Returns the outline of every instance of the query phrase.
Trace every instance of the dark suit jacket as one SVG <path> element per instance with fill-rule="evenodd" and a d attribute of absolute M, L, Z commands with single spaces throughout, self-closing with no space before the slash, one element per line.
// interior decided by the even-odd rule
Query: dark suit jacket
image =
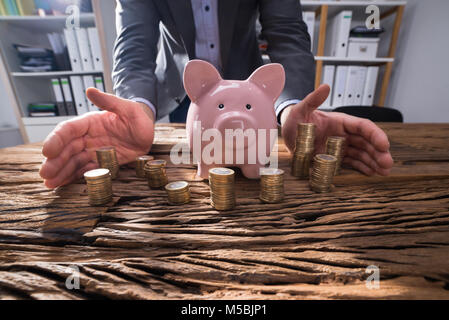
<path fill-rule="evenodd" d="M 176 108 L 185 95 L 182 82 L 183 69 L 187 61 L 195 58 L 195 28 L 190 0 L 117 0 L 117 37 L 114 50 L 114 66 L 113 71 L 114 89 L 117 95 L 129 99 L 140 97 L 148 100 L 156 107 L 158 119 L 165 116 Z M 314 58 L 310 50 L 310 38 L 302 18 L 301 6 L 299 0 L 218 0 L 218 12 L 221 56 L 222 62 L 222 76 L 226 79 L 244 80 L 257 68 L 263 64 L 256 37 L 255 23 L 259 13 L 263 34 L 268 41 L 268 51 L 271 61 L 282 64 L 286 72 L 286 86 L 276 105 L 290 99 L 302 99 L 313 90 L 315 71 Z"/>

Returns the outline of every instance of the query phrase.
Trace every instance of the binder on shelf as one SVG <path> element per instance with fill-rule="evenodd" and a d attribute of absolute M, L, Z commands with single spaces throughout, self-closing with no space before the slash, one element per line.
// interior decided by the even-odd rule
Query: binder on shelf
<path fill-rule="evenodd" d="M 376 87 L 379 70 L 379 67 L 368 67 L 367 71 L 365 84 L 363 92 L 363 96 L 361 105 L 364 106 L 373 106 L 374 102 L 374 98 Z"/>
<path fill-rule="evenodd" d="M 345 94 L 345 98 L 343 104 L 346 106 L 360 106 L 362 102 L 363 89 L 364 89 L 367 67 L 355 66 L 350 66 L 348 70 L 348 74 L 346 84 Z"/>
<path fill-rule="evenodd" d="M 336 15 L 331 21 L 329 25 L 328 33 L 329 35 L 327 39 L 326 48 L 327 52 L 325 53 L 329 56 L 340 57 L 347 57 L 348 47 L 348 42 L 350 33 L 352 17 L 352 11 L 346 10 Z"/>
<path fill-rule="evenodd" d="M 60 82 L 58 78 L 52 78 L 51 81 L 52 87 L 56 102 L 57 111 L 59 116 L 64 116 L 68 115 L 67 112 L 64 101 L 64 97 L 62 92 L 62 88 Z"/>
<path fill-rule="evenodd" d="M 95 70 L 99 71 L 103 70 L 103 66 L 101 49 L 100 44 L 97 28 L 93 27 L 89 28 L 87 28 L 88 37 L 89 41 L 89 46 L 91 50 L 91 52 L 94 68 Z"/>
<path fill-rule="evenodd" d="M 334 87 L 333 94 L 332 105 L 335 109 L 335 107 L 343 106 L 346 83 L 348 70 L 348 66 L 337 66 L 335 74 Z"/>
<path fill-rule="evenodd" d="M 18 0 L 16 1 L 18 9 L 20 15 L 23 16 L 33 15 L 36 9 L 35 5 L 34 0 Z"/>
<path fill-rule="evenodd" d="M 104 88 L 103 78 L 100 76 L 96 76 L 95 78 L 94 76 L 95 82 L 95 87 L 100 90 L 100 91 L 105 92 L 105 86 Z"/>
<path fill-rule="evenodd" d="M 315 12 L 313 11 L 304 11 L 303 14 L 303 19 L 305 23 L 307 26 L 308 32 L 310 36 L 311 42 L 311 51 L 313 51 L 314 45 L 314 40 L 315 20 Z"/>
<path fill-rule="evenodd" d="M 83 81 L 84 87 L 83 89 L 84 95 L 88 109 L 88 111 L 99 111 L 99 108 L 95 107 L 97 106 L 91 102 L 87 97 L 85 93 L 86 89 L 91 87 L 95 87 L 95 84 L 93 76 L 89 75 L 87 76 L 83 76 Z"/>
<path fill-rule="evenodd" d="M 360 106 L 362 105 L 363 92 L 365 85 L 367 71 L 367 67 L 360 66 L 357 71 L 357 80 L 356 84 L 355 95 L 353 103 L 353 105 Z"/>
<path fill-rule="evenodd" d="M 331 107 L 331 100 L 334 84 L 335 66 L 333 65 L 325 65 L 324 68 L 322 83 L 323 84 L 327 84 L 329 85 L 331 90 L 330 91 L 329 95 L 325 102 L 324 102 L 320 108 L 327 108 Z"/>
<path fill-rule="evenodd" d="M 67 111 L 68 116 L 73 116 L 77 115 L 71 88 L 70 83 L 68 78 L 61 78 L 60 81 L 62 87 L 62 91 Z"/>
<path fill-rule="evenodd" d="M 93 61 L 92 60 L 91 51 L 89 47 L 89 42 L 87 32 L 88 31 L 84 28 L 79 28 L 75 30 L 76 39 L 78 44 L 81 60 L 81 62 L 82 70 L 87 71 L 94 71 Z"/>
<path fill-rule="evenodd" d="M 48 38 L 54 54 L 54 57 L 57 69 L 62 71 L 65 70 L 70 70 L 70 60 L 68 57 L 66 46 L 64 43 L 63 39 L 62 34 L 55 32 L 51 33 L 48 33 L 47 36 Z"/>
<path fill-rule="evenodd" d="M 4 3 L 3 0 L 0 0 L 0 14 L 1 16 L 5 16 L 7 15 L 7 11 Z"/>
<path fill-rule="evenodd" d="M 348 69 L 344 95 L 343 104 L 345 106 L 351 106 L 355 105 L 355 100 L 357 85 L 358 77 L 358 73 L 359 67 L 357 66 L 349 66 Z"/>
<path fill-rule="evenodd" d="M 8 15 L 15 16 L 19 15 L 18 9 L 16 4 L 14 0 L 2 0 L 4 3 L 6 12 Z"/>
<path fill-rule="evenodd" d="M 72 76 L 70 77 L 70 81 L 72 88 L 73 96 L 75 104 L 76 111 L 78 115 L 81 115 L 88 112 L 88 108 L 85 95 L 83 83 L 81 76 Z"/>
<path fill-rule="evenodd" d="M 75 34 L 75 31 L 72 29 L 64 29 L 64 34 L 66 41 L 68 51 L 72 70 L 77 72 L 83 70 L 82 68 L 80 54 Z"/>

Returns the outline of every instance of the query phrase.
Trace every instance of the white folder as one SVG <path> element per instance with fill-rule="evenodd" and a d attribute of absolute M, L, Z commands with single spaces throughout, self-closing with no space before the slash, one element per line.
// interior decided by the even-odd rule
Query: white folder
<path fill-rule="evenodd" d="M 363 92 L 365 85 L 366 78 L 367 72 L 367 67 L 362 66 L 358 68 L 357 73 L 357 79 L 356 84 L 355 95 L 353 103 L 353 105 L 357 106 L 361 106 L 362 104 Z"/>
<path fill-rule="evenodd" d="M 331 107 L 331 100 L 334 84 L 335 66 L 331 65 L 325 65 L 324 68 L 322 83 L 323 84 L 327 84 L 330 86 L 331 90 L 329 95 L 325 102 L 320 106 L 321 110 L 323 108 L 327 108 Z"/>
<path fill-rule="evenodd" d="M 105 92 L 105 86 L 104 88 L 103 78 L 100 76 L 96 76 L 98 77 L 94 77 L 95 85 L 96 88 L 103 92 Z"/>
<path fill-rule="evenodd" d="M 71 75 L 70 80 L 72 87 L 74 98 L 76 109 L 78 115 L 81 115 L 87 112 L 88 112 L 88 108 L 85 96 L 85 93 L 83 83 L 81 76 L 72 76 Z"/>
<path fill-rule="evenodd" d="M 311 50 L 312 52 L 314 47 L 313 45 L 315 26 L 315 12 L 313 11 L 304 11 L 303 14 L 303 19 L 306 25 L 307 25 L 309 36 L 310 34 L 311 42 Z"/>
<path fill-rule="evenodd" d="M 97 28 L 93 27 L 89 28 L 87 28 L 89 43 L 90 46 L 93 63 L 95 70 L 99 71 L 103 70 L 103 66 L 101 49 L 100 44 Z"/>
<path fill-rule="evenodd" d="M 332 105 L 335 109 L 335 107 L 343 106 L 346 83 L 348 70 L 348 66 L 337 66 L 336 71 L 336 75 L 335 75 Z"/>
<path fill-rule="evenodd" d="M 64 34 L 66 42 L 70 60 L 72 71 L 82 71 L 83 69 L 81 63 L 80 53 L 79 50 L 76 38 L 75 31 L 72 29 L 64 29 Z"/>
<path fill-rule="evenodd" d="M 356 95 L 357 87 L 358 75 L 359 67 L 357 66 L 349 66 L 348 68 L 348 72 L 346 82 L 344 97 L 343 104 L 345 106 L 354 106 L 356 102 Z"/>
<path fill-rule="evenodd" d="M 62 90 L 59 79 L 54 77 L 51 81 L 52 87 L 56 102 L 57 106 L 58 114 L 60 116 L 67 116 L 67 112 L 64 101 L 64 97 L 62 91 Z"/>
<path fill-rule="evenodd" d="M 379 67 L 368 67 L 367 72 L 365 84 L 363 92 L 363 96 L 361 105 L 366 106 L 373 106 L 374 102 L 374 98 L 376 87 L 379 70 Z"/>
<path fill-rule="evenodd" d="M 95 88 L 95 85 L 93 76 L 89 75 L 85 76 L 83 76 L 83 80 L 84 88 L 83 92 L 85 93 L 86 90 L 91 87 Z M 86 102 L 88 109 L 88 111 L 99 111 L 99 108 L 89 100 L 85 94 L 84 94 Z"/>
<path fill-rule="evenodd" d="M 67 110 L 67 114 L 72 116 L 77 115 L 71 88 L 70 83 L 68 78 L 61 78 L 60 81 L 62 87 L 62 91 L 64 96 L 65 105 Z"/>
<path fill-rule="evenodd" d="M 75 30 L 75 32 L 81 58 L 81 64 L 84 71 L 94 71 L 94 67 L 92 59 L 91 51 L 89 47 L 89 42 L 88 38 L 87 31 L 85 28 L 79 28 Z"/>
<path fill-rule="evenodd" d="M 351 26 L 352 18 L 352 11 L 346 10 L 336 15 L 331 21 L 329 25 L 328 38 L 326 45 L 326 52 L 328 56 L 343 57 L 347 57 L 348 47 L 348 43 Z"/>

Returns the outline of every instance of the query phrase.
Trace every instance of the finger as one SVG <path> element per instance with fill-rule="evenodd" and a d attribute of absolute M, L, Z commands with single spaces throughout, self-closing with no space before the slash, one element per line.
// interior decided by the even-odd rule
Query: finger
<path fill-rule="evenodd" d="M 71 181 L 76 178 L 76 174 L 78 170 L 86 165 L 91 160 L 87 151 L 84 151 L 72 157 L 64 168 L 64 169 L 60 171 L 56 177 L 49 179 L 45 181 L 45 185 L 49 188 L 54 188 L 59 186 L 63 183 L 69 179 Z"/>
<path fill-rule="evenodd" d="M 351 158 L 361 161 L 367 166 L 371 169 L 376 172 L 379 168 L 379 167 L 377 163 L 374 158 L 373 158 L 365 151 L 364 150 L 352 147 L 348 147 L 346 150 L 346 155 Z"/>
<path fill-rule="evenodd" d="M 64 181 L 62 182 L 60 186 L 63 186 L 68 184 L 74 181 L 75 180 L 82 178 L 85 172 L 98 168 L 98 164 L 92 161 L 88 163 L 83 167 L 84 168 L 79 169 L 75 175 L 68 178 Z"/>
<path fill-rule="evenodd" d="M 374 148 L 374 146 L 362 137 L 355 135 L 351 135 L 347 137 L 348 146 L 352 146 L 359 149 L 364 150 L 373 158 L 374 158 L 380 168 L 386 169 L 390 169 L 393 165 L 393 160 L 389 152 L 381 152 Z"/>
<path fill-rule="evenodd" d="M 386 152 L 390 149 L 390 144 L 387 136 L 384 131 L 371 121 L 366 119 L 345 115 L 343 121 L 344 128 L 347 132 L 361 136 L 368 141 L 378 150 L 382 152 Z"/>
<path fill-rule="evenodd" d="M 95 88 L 88 88 L 86 91 L 87 98 L 98 107 L 104 110 L 112 112 L 120 116 L 125 116 L 127 112 L 126 110 L 126 106 L 130 101 L 118 97 L 114 95 L 105 93 Z"/>
<path fill-rule="evenodd" d="M 89 119 L 86 117 L 77 117 L 77 118 L 70 120 L 65 121 L 57 125 L 57 126 L 49 135 L 45 140 L 42 151 L 43 155 L 47 158 L 51 159 L 56 158 L 71 141 L 75 139 L 83 136 L 87 133 L 89 126 Z"/>
<path fill-rule="evenodd" d="M 346 163 L 353 167 L 355 169 L 366 175 L 370 176 L 374 175 L 375 172 L 369 167 L 361 161 L 349 157 L 345 157 L 343 160 L 343 163 Z"/>
<path fill-rule="evenodd" d="M 292 112 L 295 117 L 301 114 L 305 117 L 311 113 L 324 103 L 329 95 L 330 91 L 330 87 L 326 84 L 322 84 L 318 88 L 308 95 L 307 94 L 306 98 L 293 108 L 291 112 Z"/>
<path fill-rule="evenodd" d="M 322 84 L 315 90 L 307 96 L 306 97 L 303 101 L 304 106 L 303 107 L 305 112 L 307 113 L 311 113 L 324 103 L 329 95 L 330 91 L 330 87 L 326 84 Z"/>
<path fill-rule="evenodd" d="M 85 146 L 85 142 L 84 138 L 77 138 L 69 143 L 63 150 L 58 157 L 51 159 L 46 159 L 43 163 L 39 173 L 42 178 L 46 179 L 50 179 L 56 176 L 65 165 L 71 158 L 73 156 L 79 153 L 84 150 Z"/>

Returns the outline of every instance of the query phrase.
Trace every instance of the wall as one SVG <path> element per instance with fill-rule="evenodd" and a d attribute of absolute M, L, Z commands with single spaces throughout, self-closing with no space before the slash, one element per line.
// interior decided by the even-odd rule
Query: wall
<path fill-rule="evenodd" d="M 397 56 L 387 98 L 386 105 L 399 109 L 403 114 L 406 122 L 449 122 L 449 16 L 449 0 L 409 0 L 406 7 L 397 50 Z"/>
<path fill-rule="evenodd" d="M 16 117 L 14 113 L 13 108 L 10 104 L 10 92 L 7 88 L 7 75 L 2 62 L 0 58 L 0 126 L 0 148 L 18 145 L 23 143 L 22 137 L 18 128 L 18 125 Z"/>

